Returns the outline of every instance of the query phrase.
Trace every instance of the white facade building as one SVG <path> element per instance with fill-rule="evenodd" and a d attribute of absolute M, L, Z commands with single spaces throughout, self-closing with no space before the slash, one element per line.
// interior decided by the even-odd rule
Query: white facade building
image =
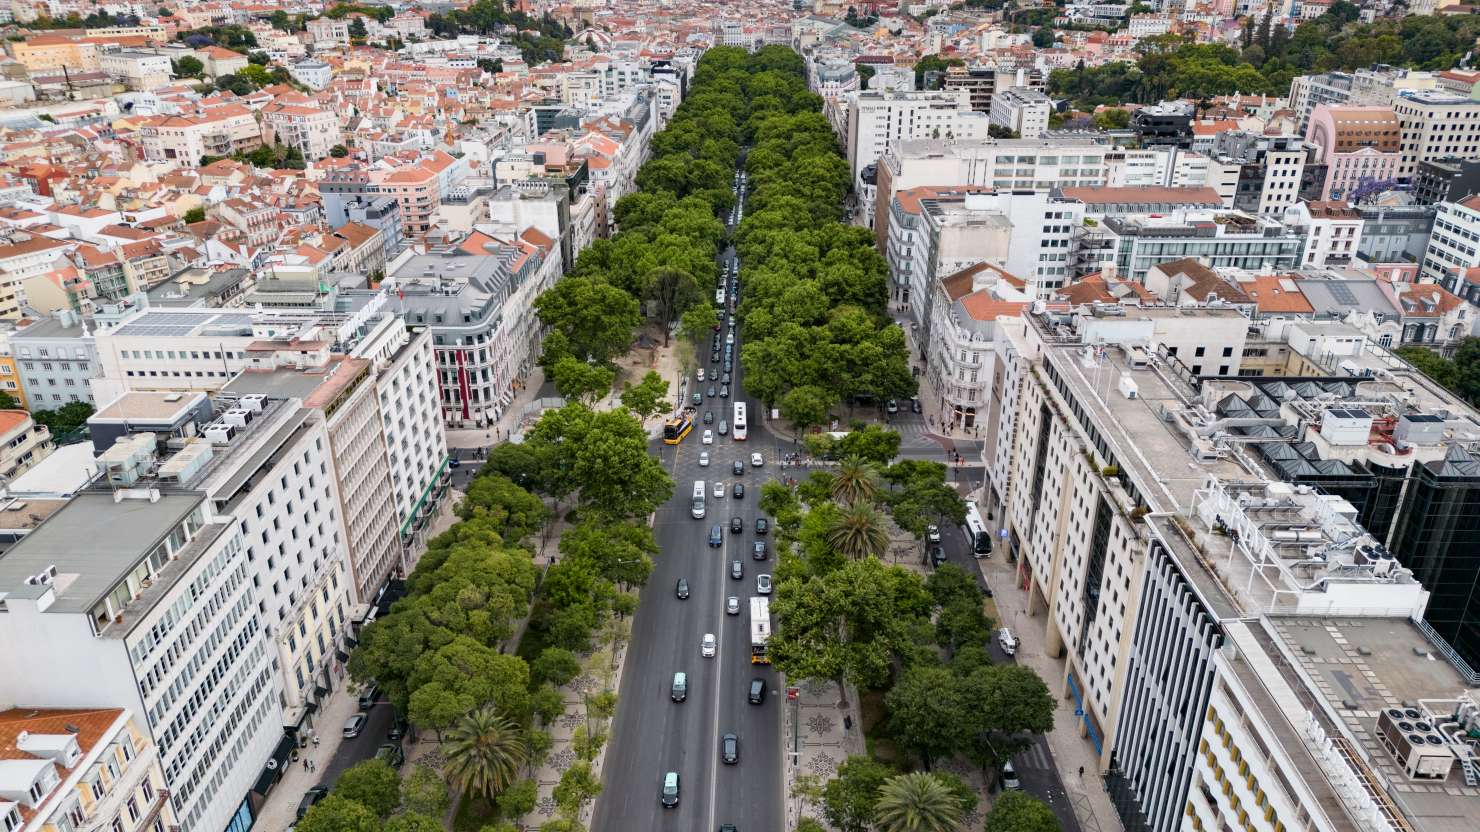
<path fill-rule="evenodd" d="M 971 110 L 969 93 L 965 90 L 949 91 L 858 92 L 847 96 L 847 133 L 845 137 L 846 155 L 855 181 L 864 168 L 877 162 L 886 150 L 907 140 L 928 139 L 948 141 L 965 141 L 988 138 L 989 115 Z"/>
<path fill-rule="evenodd" d="M 993 94 L 990 115 L 990 123 L 1016 132 L 1020 138 L 1031 139 L 1041 138 L 1048 130 L 1049 116 L 1052 106 L 1046 94 L 1039 90 L 1023 87 L 1013 87 Z"/>
<path fill-rule="evenodd" d="M 1435 282 L 1444 282 L 1455 269 L 1462 270 L 1480 266 L 1480 197 L 1472 196 L 1460 202 L 1442 202 L 1438 204 L 1432 232 L 1420 266 L 1420 277 Z"/>

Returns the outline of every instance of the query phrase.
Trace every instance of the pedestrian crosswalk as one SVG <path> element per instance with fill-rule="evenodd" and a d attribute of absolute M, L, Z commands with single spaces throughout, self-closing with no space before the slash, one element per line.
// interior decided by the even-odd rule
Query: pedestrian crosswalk
<path fill-rule="evenodd" d="M 1019 769 L 1025 769 L 1047 770 L 1052 768 L 1052 762 L 1045 748 L 1044 740 L 1039 736 L 1031 747 L 1020 753 L 1014 759 L 1014 766 Z"/>

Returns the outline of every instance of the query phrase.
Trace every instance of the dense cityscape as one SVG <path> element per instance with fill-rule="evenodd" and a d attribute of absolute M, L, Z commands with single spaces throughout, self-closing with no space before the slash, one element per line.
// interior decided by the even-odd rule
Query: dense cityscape
<path fill-rule="evenodd" d="M 890 4 L 841 0 L 260 0 L 249 2 L 0 1 L 0 832 L 1472 832 L 1480 819 L 1480 6 L 1436 0 L 967 0 Z"/>

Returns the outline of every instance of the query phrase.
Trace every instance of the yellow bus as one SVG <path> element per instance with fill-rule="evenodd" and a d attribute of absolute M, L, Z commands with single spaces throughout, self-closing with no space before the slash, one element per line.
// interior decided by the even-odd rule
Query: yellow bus
<path fill-rule="evenodd" d="M 680 413 L 669 419 L 664 426 L 663 441 L 670 445 L 678 445 L 693 428 L 692 416 L 687 413 Z"/>

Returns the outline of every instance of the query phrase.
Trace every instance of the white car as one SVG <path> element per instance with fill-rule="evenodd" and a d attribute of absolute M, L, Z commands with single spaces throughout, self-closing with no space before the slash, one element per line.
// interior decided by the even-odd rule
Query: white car
<path fill-rule="evenodd" d="M 713 430 L 705 430 L 703 435 L 702 444 L 709 445 L 713 444 L 714 438 Z"/>
<path fill-rule="evenodd" d="M 713 495 L 716 499 L 723 498 L 726 493 L 726 489 L 724 483 L 716 481 L 714 485 Z"/>
<path fill-rule="evenodd" d="M 702 451 L 699 457 L 699 467 L 708 467 L 710 463 L 710 456 L 708 451 Z"/>
<path fill-rule="evenodd" d="M 703 637 L 701 644 L 701 655 L 706 658 L 711 658 L 715 656 L 717 651 L 717 643 L 715 635 L 711 633 L 706 633 Z"/>
<path fill-rule="evenodd" d="M 696 375 L 696 379 L 699 383 L 705 381 L 705 374 L 706 372 L 704 368 L 699 368 Z"/>
<path fill-rule="evenodd" d="M 732 328 L 731 330 L 727 332 L 726 339 L 726 344 L 733 344 L 735 339 L 734 332 Z"/>
<path fill-rule="evenodd" d="M 738 615 L 740 611 L 740 606 L 738 597 L 734 596 L 728 596 L 726 602 L 726 613 L 729 615 Z"/>
<path fill-rule="evenodd" d="M 757 451 L 751 454 L 750 460 L 752 467 L 760 468 L 764 465 L 763 455 Z"/>
<path fill-rule="evenodd" d="M 761 574 L 756 577 L 756 590 L 759 595 L 767 595 L 771 594 L 772 588 L 772 579 L 770 574 Z"/>

